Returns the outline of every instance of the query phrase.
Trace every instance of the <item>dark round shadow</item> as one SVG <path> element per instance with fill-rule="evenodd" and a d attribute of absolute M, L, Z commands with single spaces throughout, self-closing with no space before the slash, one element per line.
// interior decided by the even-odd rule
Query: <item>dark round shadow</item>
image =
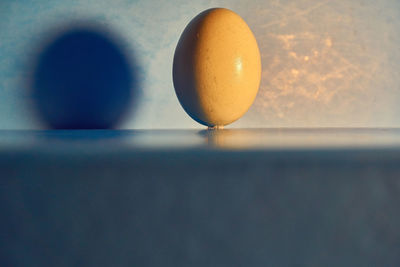
<path fill-rule="evenodd" d="M 48 127 L 58 129 L 102 129 L 115 128 L 122 120 L 138 96 L 137 91 L 138 84 L 137 73 L 116 39 L 112 37 L 108 31 L 104 31 L 92 26 L 75 26 L 62 30 L 52 36 L 42 47 L 35 64 L 31 86 L 35 107 L 40 118 Z"/>

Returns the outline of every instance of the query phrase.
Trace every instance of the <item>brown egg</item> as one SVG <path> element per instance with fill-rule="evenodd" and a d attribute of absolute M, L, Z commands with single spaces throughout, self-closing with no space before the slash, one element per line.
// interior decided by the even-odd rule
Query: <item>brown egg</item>
<path fill-rule="evenodd" d="M 216 8 L 204 11 L 194 18 L 185 29 L 181 36 L 176 48 L 173 65 L 173 78 L 176 94 L 184 110 L 196 121 L 206 126 L 218 128 L 231 123 L 244 115 L 254 101 L 259 87 L 261 74 L 261 62 L 259 49 L 254 35 L 244 20 L 234 12 L 223 8 Z"/>

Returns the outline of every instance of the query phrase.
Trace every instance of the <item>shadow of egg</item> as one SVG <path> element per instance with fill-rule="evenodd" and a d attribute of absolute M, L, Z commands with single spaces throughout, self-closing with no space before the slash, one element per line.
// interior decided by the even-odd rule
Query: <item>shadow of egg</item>
<path fill-rule="evenodd" d="M 133 59 L 128 58 L 119 41 L 108 31 L 92 25 L 75 25 L 59 31 L 46 41 L 40 50 L 34 65 L 33 77 L 30 85 L 33 95 L 34 106 L 39 118 L 47 127 L 57 129 L 107 129 L 117 127 L 128 112 L 138 96 L 138 75 Z"/>

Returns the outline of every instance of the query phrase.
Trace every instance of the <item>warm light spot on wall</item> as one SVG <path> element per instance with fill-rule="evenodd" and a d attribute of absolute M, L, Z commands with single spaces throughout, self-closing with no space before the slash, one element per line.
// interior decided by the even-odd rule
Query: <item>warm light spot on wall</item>
<path fill-rule="evenodd" d="M 306 55 L 304 58 L 304 61 L 308 61 L 309 59 L 308 55 L 307 57 Z"/>
<path fill-rule="evenodd" d="M 325 44 L 327 47 L 331 47 L 332 46 L 332 42 L 331 38 L 327 38 L 325 41 Z"/>
<path fill-rule="evenodd" d="M 283 42 L 285 50 L 286 49 L 290 49 L 292 46 L 293 40 L 295 37 L 295 35 L 278 35 L 277 38 Z"/>
<path fill-rule="evenodd" d="M 289 56 L 293 58 L 297 58 L 297 54 L 295 52 L 291 51 L 290 53 L 289 51 Z"/>
<path fill-rule="evenodd" d="M 294 77 L 297 77 L 299 75 L 299 71 L 295 69 L 292 69 L 291 72 Z"/>

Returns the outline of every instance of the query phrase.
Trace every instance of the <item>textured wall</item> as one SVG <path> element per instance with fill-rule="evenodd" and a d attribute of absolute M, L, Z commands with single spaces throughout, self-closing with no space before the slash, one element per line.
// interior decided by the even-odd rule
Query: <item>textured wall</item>
<path fill-rule="evenodd" d="M 37 56 L 35 47 L 43 41 L 50 31 L 69 23 L 83 20 L 97 23 L 110 29 L 123 40 L 127 51 L 135 56 L 140 66 L 140 76 L 142 80 L 142 95 L 138 109 L 129 116 L 123 128 L 175 128 L 200 127 L 188 117 L 180 106 L 173 91 L 171 68 L 175 46 L 182 31 L 191 18 L 204 9 L 218 6 L 230 8 L 240 14 L 254 31 L 262 53 L 263 70 L 261 87 L 255 103 L 247 114 L 231 127 L 324 126 L 386 126 L 397 127 L 400 123 L 397 104 L 400 94 L 399 62 L 400 58 L 400 3 L 396 0 L 371 1 L 367 0 L 333 1 L 300 0 L 250 1 L 198 1 L 191 3 L 182 0 L 166 1 L 102 1 L 49 1 L 1 0 L 0 8 L 0 128 L 26 129 L 39 127 L 30 108 L 32 99 L 26 88 L 26 81 L 32 71 L 30 62 Z"/>
<path fill-rule="evenodd" d="M 399 71 L 400 49 L 400 2 L 395 0 L 381 1 L 354 0 L 350 1 L 317 1 L 303 0 L 301 1 L 259 1 L 260 9 L 253 8 L 246 16 L 258 39 L 261 48 L 263 64 L 262 86 L 255 105 L 246 119 L 250 125 L 287 126 L 345 126 L 349 127 L 362 126 L 399 126 L 398 109 L 400 82 Z"/>

